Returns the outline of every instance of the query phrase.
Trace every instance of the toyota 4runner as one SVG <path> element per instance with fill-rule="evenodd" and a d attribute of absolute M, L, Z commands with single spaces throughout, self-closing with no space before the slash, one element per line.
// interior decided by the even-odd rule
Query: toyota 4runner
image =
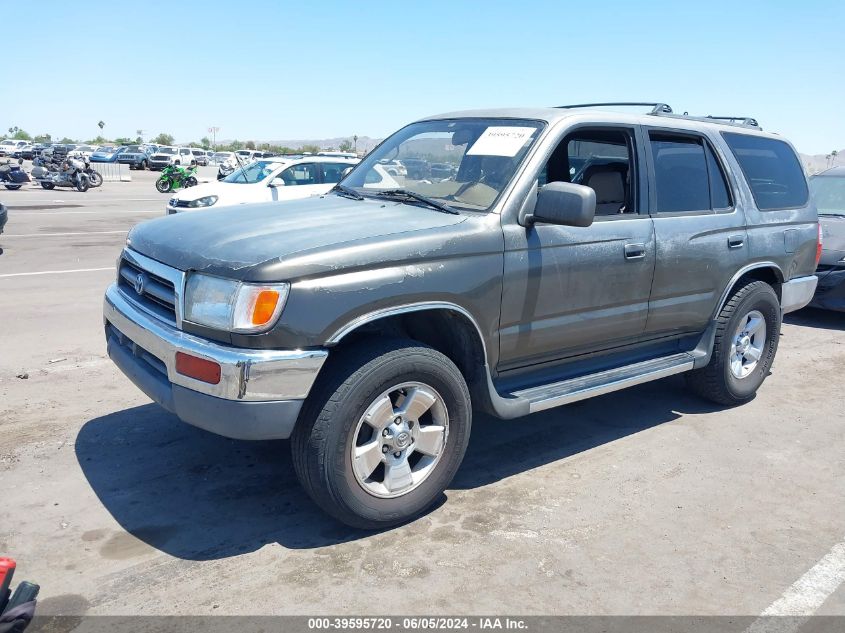
<path fill-rule="evenodd" d="M 783 314 L 807 305 L 814 293 L 820 245 L 818 218 L 795 150 L 785 139 L 761 131 L 754 120 L 680 116 L 663 104 L 654 104 L 649 114 L 622 114 L 584 106 L 462 112 L 430 117 L 399 130 L 368 155 L 328 195 L 281 204 L 262 204 L 166 217 L 137 225 L 129 234 L 114 284 L 105 292 L 104 317 L 109 356 L 142 391 L 185 422 L 228 437 L 246 439 L 290 438 L 296 474 L 307 492 L 326 512 L 355 527 L 378 528 L 399 524 L 427 510 L 450 484 L 467 448 L 473 409 L 512 419 L 681 372 L 697 394 L 728 407 L 751 400 L 773 366 Z M 434 180 L 384 172 L 383 164 L 421 156 L 457 167 L 451 177 Z"/>

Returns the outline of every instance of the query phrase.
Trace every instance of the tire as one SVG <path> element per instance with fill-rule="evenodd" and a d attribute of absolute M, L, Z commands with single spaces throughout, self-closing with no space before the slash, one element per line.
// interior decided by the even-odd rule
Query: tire
<path fill-rule="evenodd" d="M 89 178 L 91 187 L 98 187 L 102 185 L 103 181 L 102 175 L 98 172 L 96 170 L 92 170 L 89 174 Z"/>
<path fill-rule="evenodd" d="M 42 181 L 41 184 L 42 187 L 47 190 L 51 190 L 54 189 L 54 184 L 49 182 Z"/>
<path fill-rule="evenodd" d="M 138 168 L 143 171 L 147 169 L 148 165 L 148 164 L 146 160 L 142 160 Z"/>
<path fill-rule="evenodd" d="M 174 164 L 178 166 L 181 165 L 181 161 L 180 160 L 176 160 Z"/>
<path fill-rule="evenodd" d="M 171 180 L 163 177 L 160 177 L 155 184 L 157 190 L 161 193 L 167 193 L 171 191 L 173 184 Z"/>
<path fill-rule="evenodd" d="M 185 182 L 185 188 L 195 186 L 199 183 L 195 177 L 188 177 Z"/>
<path fill-rule="evenodd" d="M 471 428 L 471 402 L 466 382 L 457 367 L 445 355 L 416 341 L 393 339 L 367 342 L 339 352 L 327 364 L 306 403 L 291 439 L 294 469 L 301 484 L 317 505 L 341 522 L 356 528 L 381 529 L 407 522 L 428 510 L 440 497 L 453 478 L 464 456 Z M 401 419 L 401 408 L 395 407 L 402 391 L 420 405 L 416 420 L 410 416 L 396 427 L 392 421 Z M 372 458 L 369 469 L 363 459 L 353 463 L 352 452 L 373 444 L 373 451 L 364 451 Z M 380 417 L 374 414 L 369 418 L 380 423 L 370 426 L 364 419 L 365 413 L 378 409 L 376 403 L 385 403 Z M 431 456 L 418 451 L 424 432 Z M 388 479 L 388 467 L 394 476 Z"/>
<path fill-rule="evenodd" d="M 722 405 L 734 406 L 751 400 L 767 376 L 774 360 L 779 340 L 782 316 L 779 300 L 773 288 L 764 281 L 751 281 L 740 288 L 729 298 L 717 317 L 713 353 L 707 366 L 686 373 L 687 385 L 699 396 Z M 746 337 L 741 336 L 747 332 L 751 333 Z"/>
<path fill-rule="evenodd" d="M 88 177 L 82 174 L 78 179 L 75 186 L 78 191 L 83 193 L 88 191 L 90 184 Z"/>
<path fill-rule="evenodd" d="M 5 188 L 8 190 L 12 190 L 12 191 L 20 189 L 23 186 L 21 185 L 5 185 Z"/>

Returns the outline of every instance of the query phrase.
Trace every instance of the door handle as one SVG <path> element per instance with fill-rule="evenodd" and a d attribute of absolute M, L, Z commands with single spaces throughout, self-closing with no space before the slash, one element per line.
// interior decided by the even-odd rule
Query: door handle
<path fill-rule="evenodd" d="M 644 243 L 632 243 L 630 244 L 625 244 L 624 249 L 625 258 L 628 260 L 643 259 L 645 256 L 646 251 Z"/>
<path fill-rule="evenodd" d="M 740 235 L 734 235 L 728 237 L 728 245 L 730 249 L 742 248 L 744 245 L 744 237 Z"/>

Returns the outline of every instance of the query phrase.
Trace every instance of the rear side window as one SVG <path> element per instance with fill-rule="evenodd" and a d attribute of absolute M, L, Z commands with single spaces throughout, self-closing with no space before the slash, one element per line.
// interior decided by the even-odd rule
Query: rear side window
<path fill-rule="evenodd" d="M 734 133 L 722 133 L 726 141 L 737 160 L 750 187 L 757 206 L 761 210 L 772 210 L 801 207 L 807 204 L 809 194 L 805 177 L 798 158 L 787 143 L 774 139 Z"/>
<path fill-rule="evenodd" d="M 703 145 L 698 139 L 650 134 L 651 149 L 654 162 L 656 197 L 656 211 L 662 213 L 700 211 L 711 209 L 707 159 Z"/>
<path fill-rule="evenodd" d="M 351 166 L 350 164 L 324 163 L 322 164 L 323 176 L 323 183 L 336 183 L 340 181 L 344 170 Z"/>

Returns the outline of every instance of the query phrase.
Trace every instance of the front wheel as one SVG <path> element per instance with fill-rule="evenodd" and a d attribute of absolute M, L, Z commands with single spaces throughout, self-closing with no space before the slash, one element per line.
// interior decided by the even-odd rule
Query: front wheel
<path fill-rule="evenodd" d="M 185 181 L 185 187 L 190 187 L 198 185 L 198 181 L 195 177 L 191 176 L 192 177 L 188 177 Z"/>
<path fill-rule="evenodd" d="M 173 184 L 171 180 L 164 177 L 162 177 L 157 180 L 155 185 L 157 190 L 161 193 L 167 193 L 171 191 Z"/>
<path fill-rule="evenodd" d="M 21 185 L 5 185 L 5 188 L 8 190 L 17 190 L 21 188 L 23 186 Z"/>
<path fill-rule="evenodd" d="M 89 178 L 85 175 L 79 175 L 76 181 L 76 189 L 80 192 L 87 192 L 90 186 Z"/>
<path fill-rule="evenodd" d="M 54 183 L 43 181 L 42 180 L 41 185 L 45 190 L 50 190 L 54 189 Z"/>
<path fill-rule="evenodd" d="M 148 165 L 148 164 L 146 160 L 142 160 L 139 166 L 139 169 L 142 170 L 142 171 L 147 169 Z"/>
<path fill-rule="evenodd" d="M 466 382 L 455 364 L 440 352 L 410 340 L 369 341 L 332 357 L 308 400 L 292 437 L 293 463 L 299 480 L 312 499 L 325 511 L 349 526 L 366 529 L 382 529 L 405 522 L 423 513 L 435 503 L 454 476 L 464 456 L 471 428 L 471 401 Z"/>
<path fill-rule="evenodd" d="M 732 406 L 744 403 L 752 399 L 768 374 L 776 354 L 781 327 L 782 315 L 779 300 L 773 288 L 763 281 L 751 281 L 740 288 L 731 296 L 717 317 L 713 354 L 707 366 L 687 373 L 687 383 L 698 395 L 722 405 Z"/>
<path fill-rule="evenodd" d="M 88 174 L 89 178 L 91 187 L 98 187 L 102 185 L 103 181 L 102 175 L 98 172 L 96 170 L 93 170 Z"/>

